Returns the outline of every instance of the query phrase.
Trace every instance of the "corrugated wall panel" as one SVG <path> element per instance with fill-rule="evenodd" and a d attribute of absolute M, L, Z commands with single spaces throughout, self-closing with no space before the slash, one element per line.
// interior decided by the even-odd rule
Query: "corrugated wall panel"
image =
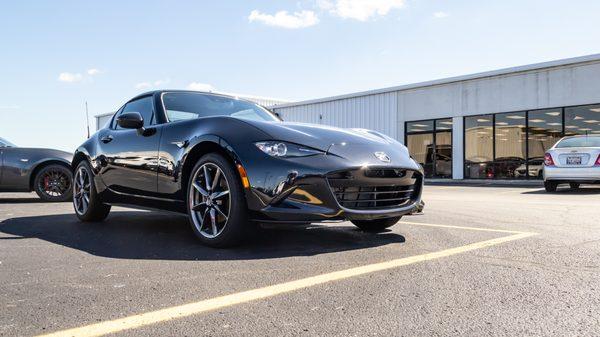
<path fill-rule="evenodd" d="M 356 97 L 326 102 L 280 108 L 276 107 L 273 109 L 277 112 L 287 121 L 321 124 L 347 128 L 361 128 L 370 129 L 381 132 L 391 137 L 398 138 L 397 127 L 397 94 L 394 92 Z"/>

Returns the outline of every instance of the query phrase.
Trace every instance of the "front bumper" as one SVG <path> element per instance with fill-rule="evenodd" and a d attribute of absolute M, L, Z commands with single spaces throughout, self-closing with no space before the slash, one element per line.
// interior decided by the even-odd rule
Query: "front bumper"
<path fill-rule="evenodd" d="M 301 223 L 346 220 L 369 220 L 401 216 L 415 211 L 420 201 L 423 188 L 423 174 L 419 166 L 408 158 L 404 163 L 393 162 L 385 165 L 377 163 L 368 163 L 361 165 L 333 155 L 317 155 L 317 156 L 289 159 L 266 157 L 243 164 L 248 174 L 251 188 L 246 190 L 248 209 L 252 220 L 262 222 L 294 222 Z M 353 171 L 357 173 L 351 182 L 377 191 L 377 185 L 385 189 L 386 179 L 363 176 L 360 172 L 376 169 L 396 170 L 405 172 L 405 177 L 395 179 L 394 183 L 413 184 L 414 188 L 409 199 L 398 205 L 386 205 L 382 207 L 362 207 L 378 203 L 368 203 L 361 200 L 357 203 L 349 203 L 337 197 L 332 186 L 332 173 Z M 360 192 L 363 193 L 394 193 L 386 191 L 382 192 Z"/>
<path fill-rule="evenodd" d="M 600 166 L 586 167 L 551 167 L 545 166 L 543 172 L 545 182 L 546 181 L 583 182 L 596 183 L 600 183 Z"/>

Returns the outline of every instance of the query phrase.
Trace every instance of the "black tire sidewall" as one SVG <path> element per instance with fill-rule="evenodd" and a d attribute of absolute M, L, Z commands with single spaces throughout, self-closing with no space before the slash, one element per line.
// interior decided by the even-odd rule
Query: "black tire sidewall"
<path fill-rule="evenodd" d="M 73 176 L 71 171 L 66 167 L 62 165 L 58 164 L 51 164 L 44 167 L 38 172 L 36 174 L 33 185 L 33 189 L 40 198 L 45 201 L 54 202 L 61 202 L 68 201 L 72 195 L 73 187 Z M 64 172 L 67 176 L 70 184 L 69 188 L 66 192 L 61 195 L 56 197 L 47 195 L 45 192 L 39 189 L 40 181 L 44 174 L 51 169 L 60 170 Z"/>
<path fill-rule="evenodd" d="M 87 173 L 90 178 L 90 192 L 88 208 L 85 213 L 81 214 L 77 212 L 75 204 L 75 200 L 73 198 L 73 205 L 76 216 L 82 221 L 87 222 L 100 221 L 104 219 L 108 214 L 110 210 L 111 206 L 103 204 L 103 203 L 96 190 L 94 182 L 94 175 L 92 170 L 90 166 L 86 161 L 81 161 L 78 165 L 73 173 L 73 180 L 79 170 L 83 167 L 87 172 Z M 72 188 L 74 194 L 75 185 L 73 181 Z"/>
<path fill-rule="evenodd" d="M 362 230 L 365 231 L 375 232 L 384 230 L 396 224 L 402 217 L 398 215 L 398 217 L 370 220 L 352 220 L 351 222 Z"/>
<path fill-rule="evenodd" d="M 247 206 L 244 191 L 239 177 L 231 162 L 221 155 L 217 153 L 210 153 L 201 157 L 194 166 L 188 179 L 185 199 L 190 225 L 194 233 L 200 241 L 206 245 L 220 248 L 229 247 L 237 245 L 241 242 L 252 226 L 248 223 L 247 216 Z M 228 216 L 228 220 L 222 232 L 216 238 L 208 238 L 201 234 L 196 227 L 192 218 L 190 206 L 190 192 L 193 187 L 192 180 L 201 166 L 206 163 L 211 163 L 217 165 L 221 170 L 225 176 L 229 185 L 230 195 L 230 211 Z"/>

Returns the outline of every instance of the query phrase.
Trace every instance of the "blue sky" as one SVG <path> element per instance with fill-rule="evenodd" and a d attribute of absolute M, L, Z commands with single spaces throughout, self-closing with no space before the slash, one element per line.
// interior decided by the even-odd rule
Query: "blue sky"
<path fill-rule="evenodd" d="M 223 1 L 55 1 L 40 2 L 12 1 L 2 5 L 0 20 L 0 136 L 22 146 L 52 147 L 73 151 L 85 138 L 85 100 L 89 103 L 91 124 L 93 129 L 93 115 L 114 110 L 130 97 L 152 88 L 211 88 L 220 91 L 299 100 L 372 89 L 600 52 L 600 30 L 597 25 L 600 1 L 505 0 L 501 1 L 381 0 Z"/>

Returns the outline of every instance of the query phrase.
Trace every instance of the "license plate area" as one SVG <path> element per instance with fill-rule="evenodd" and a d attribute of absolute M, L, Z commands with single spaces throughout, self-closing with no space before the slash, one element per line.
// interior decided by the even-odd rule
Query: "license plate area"
<path fill-rule="evenodd" d="M 582 157 L 580 156 L 568 156 L 566 159 L 566 164 L 569 165 L 581 165 L 582 163 Z"/>

